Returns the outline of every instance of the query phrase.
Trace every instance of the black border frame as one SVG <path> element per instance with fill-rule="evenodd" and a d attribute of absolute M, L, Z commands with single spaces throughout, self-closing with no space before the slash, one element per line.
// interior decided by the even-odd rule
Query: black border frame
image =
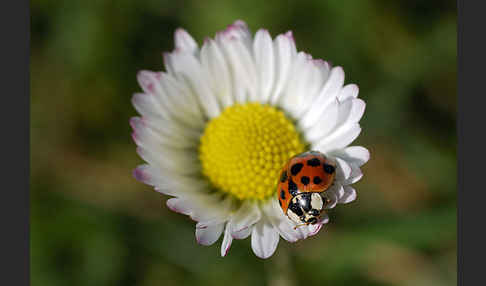
<path fill-rule="evenodd" d="M 28 1 L 10 1 L 3 4 L 1 23 L 3 39 L 3 77 L 2 86 L 5 110 L 3 114 L 3 141 L 4 147 L 3 176 L 7 184 L 3 189 L 8 198 L 0 214 L 3 220 L 3 252 L 6 265 L 3 269 L 3 283 L 10 285 L 30 285 L 29 193 L 30 171 L 30 74 L 29 70 L 30 48 L 30 17 Z M 457 146 L 458 162 L 458 228 L 458 253 L 457 257 L 458 269 L 458 285 L 480 285 L 483 277 L 482 257 L 485 252 L 486 235 L 482 233 L 483 222 L 482 217 L 486 194 L 482 187 L 481 179 L 484 171 L 481 165 L 485 153 L 481 148 L 486 145 L 486 140 L 482 138 L 484 106 L 485 96 L 481 90 L 484 74 L 486 44 L 484 42 L 484 19 L 485 3 L 481 1 L 466 1 L 457 0 L 458 20 L 457 38 L 458 82 Z M 464 256 L 468 256 L 467 263 Z"/>
<path fill-rule="evenodd" d="M 485 77 L 484 68 L 486 61 L 484 54 L 486 50 L 485 31 L 485 18 L 484 14 L 486 2 L 482 1 L 471 1 L 457 0 L 458 15 L 457 36 L 458 89 L 457 140 L 458 179 L 457 214 L 457 241 L 458 245 L 457 262 L 458 272 L 457 285 L 484 285 L 483 265 L 484 261 L 486 235 L 483 229 L 485 224 L 483 217 L 485 207 L 486 197 L 482 181 L 484 174 L 484 168 L 482 164 L 486 158 L 484 150 L 486 143 L 484 136 L 485 95 L 482 86 Z"/>
<path fill-rule="evenodd" d="M 6 1 L 2 2 L 0 22 L 2 41 L 2 96 L 3 100 L 2 125 L 2 154 L 3 182 L 2 191 L 7 198 L 2 205 L 0 213 L 2 220 L 2 256 L 4 264 L 2 268 L 2 285 L 30 285 L 30 225 L 29 220 L 30 210 L 29 205 L 30 164 L 30 75 L 29 71 L 30 57 L 30 18 L 29 1 Z"/>

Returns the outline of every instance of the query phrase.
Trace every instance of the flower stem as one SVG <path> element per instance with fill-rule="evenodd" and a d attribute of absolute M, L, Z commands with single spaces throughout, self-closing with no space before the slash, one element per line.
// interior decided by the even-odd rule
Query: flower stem
<path fill-rule="evenodd" d="M 297 285 L 297 280 L 292 270 L 293 268 L 293 262 L 291 250 L 288 244 L 281 241 L 279 248 L 275 255 L 265 263 L 265 272 L 267 273 L 268 285 L 271 286 L 292 286 Z"/>

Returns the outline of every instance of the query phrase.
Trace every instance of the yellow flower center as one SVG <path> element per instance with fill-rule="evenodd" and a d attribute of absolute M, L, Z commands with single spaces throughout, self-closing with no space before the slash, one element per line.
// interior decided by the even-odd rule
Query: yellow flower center
<path fill-rule="evenodd" d="M 222 191 L 230 194 L 241 200 L 250 199 L 264 200 L 275 193 L 280 170 L 289 158 L 304 151 L 305 145 L 301 139 L 294 125 L 282 112 L 271 106 L 254 103 L 248 103 L 243 105 L 237 104 L 225 109 L 220 116 L 211 120 L 207 125 L 201 140 L 199 152 L 203 173 L 215 187 Z"/>

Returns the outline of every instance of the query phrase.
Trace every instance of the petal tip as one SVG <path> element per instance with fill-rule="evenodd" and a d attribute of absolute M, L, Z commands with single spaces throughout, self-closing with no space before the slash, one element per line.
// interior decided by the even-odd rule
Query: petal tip
<path fill-rule="evenodd" d="M 238 27 L 247 28 L 248 26 L 246 22 L 240 19 L 236 19 L 234 23 L 229 26 L 234 26 Z"/>
<path fill-rule="evenodd" d="M 131 117 L 129 120 L 129 124 L 132 128 L 134 131 L 136 128 L 136 127 L 140 121 L 140 117 Z"/>
<path fill-rule="evenodd" d="M 290 40 L 295 42 L 295 37 L 294 39 L 293 32 L 290 30 L 288 31 L 284 34 L 289 40 L 290 38 Z"/>
<path fill-rule="evenodd" d="M 143 165 L 140 166 L 136 167 L 132 172 L 133 177 L 138 181 L 139 181 L 144 183 L 148 181 L 149 179 L 148 175 L 142 169 L 146 167 Z"/>

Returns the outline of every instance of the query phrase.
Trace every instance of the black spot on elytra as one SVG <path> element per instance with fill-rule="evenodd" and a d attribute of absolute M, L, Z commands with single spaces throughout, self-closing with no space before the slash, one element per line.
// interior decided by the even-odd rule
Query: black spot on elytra
<path fill-rule="evenodd" d="M 319 211 L 316 209 L 311 209 L 308 213 L 313 216 L 318 216 L 319 215 Z"/>
<path fill-rule="evenodd" d="M 292 176 L 296 176 L 301 170 L 303 168 L 303 164 L 301 163 L 297 163 L 292 166 L 290 171 L 291 171 Z"/>
<path fill-rule="evenodd" d="M 287 171 L 283 171 L 281 175 L 281 176 L 280 180 L 282 183 L 286 181 L 288 177 L 287 175 Z"/>
<path fill-rule="evenodd" d="M 284 201 L 286 197 L 285 195 L 285 191 L 282 189 L 280 193 L 280 196 Z"/>
<path fill-rule="evenodd" d="M 310 178 L 306 176 L 302 176 L 301 181 L 302 184 L 304 185 L 308 185 L 310 181 Z"/>
<path fill-rule="evenodd" d="M 296 215 L 300 217 L 301 216 L 303 215 L 303 212 L 299 205 L 292 203 L 289 205 L 289 209 L 293 211 Z"/>
<path fill-rule="evenodd" d="M 313 183 L 317 185 L 321 183 L 322 183 L 322 179 L 318 176 L 315 176 L 313 179 Z"/>
<path fill-rule="evenodd" d="M 316 167 L 320 166 L 320 160 L 318 158 L 315 158 L 308 160 L 307 163 L 308 166 Z"/>
<path fill-rule="evenodd" d="M 324 164 L 323 167 L 324 171 L 329 174 L 331 174 L 335 172 L 335 167 L 331 165 L 327 164 Z"/>
<path fill-rule="evenodd" d="M 288 183 L 288 189 L 292 196 L 295 196 L 297 193 L 298 189 L 297 185 L 293 182 L 292 178 L 289 178 Z"/>

